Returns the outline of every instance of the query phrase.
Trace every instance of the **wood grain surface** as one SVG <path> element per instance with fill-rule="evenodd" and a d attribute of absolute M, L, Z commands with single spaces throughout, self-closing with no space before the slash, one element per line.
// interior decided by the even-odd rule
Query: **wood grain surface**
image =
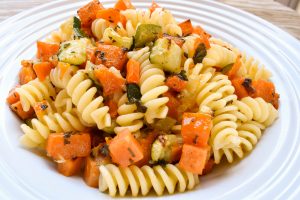
<path fill-rule="evenodd" d="M 295 11 L 279 3 L 272 0 L 216 0 L 218 1 L 241 9 L 247 11 L 268 21 L 280 27 L 286 31 L 293 35 L 300 40 L 300 15 Z M 18 13 L 24 10 L 52 1 L 53 0 L 0 0 L 0 22 L 5 19 Z"/>

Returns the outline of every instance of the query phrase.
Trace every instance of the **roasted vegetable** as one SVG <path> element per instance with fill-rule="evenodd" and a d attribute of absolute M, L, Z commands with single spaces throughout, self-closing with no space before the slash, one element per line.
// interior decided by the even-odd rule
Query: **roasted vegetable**
<path fill-rule="evenodd" d="M 181 49 L 175 42 L 166 38 L 161 38 L 157 40 L 156 41 L 150 55 L 150 59 L 151 63 L 156 64 L 158 64 L 162 66 L 164 70 L 175 73 L 179 73 L 180 72 L 180 68 L 183 51 Z"/>
<path fill-rule="evenodd" d="M 90 41 L 87 39 L 80 39 L 78 40 L 74 40 L 65 42 L 60 45 L 60 52 L 58 56 L 59 61 L 60 61 L 75 65 L 79 65 L 83 64 L 86 60 L 86 49 Z"/>
<path fill-rule="evenodd" d="M 98 67 L 92 63 L 93 62 L 87 61 L 85 69 L 86 73 L 88 74 L 89 78 L 93 80 L 96 85 L 100 85 L 99 81 L 98 80 L 95 76 L 95 69 Z"/>
<path fill-rule="evenodd" d="M 139 102 L 142 96 L 140 90 L 139 86 L 136 84 L 130 83 L 132 84 L 128 84 L 126 85 L 127 87 L 127 95 L 129 103 L 134 103 Z"/>
<path fill-rule="evenodd" d="M 167 163 L 173 162 L 172 161 L 172 148 L 179 145 L 178 142 L 177 136 L 175 135 L 170 134 L 168 135 L 161 135 L 156 139 L 152 145 L 151 151 L 151 155 L 152 161 L 156 162 L 160 161 L 164 161 Z"/>
<path fill-rule="evenodd" d="M 113 30 L 113 28 L 106 28 L 103 34 L 103 41 L 107 44 L 111 44 L 120 47 L 130 49 L 133 43 L 133 38 L 129 37 L 123 37 L 118 34 L 118 33 Z"/>
<path fill-rule="evenodd" d="M 207 53 L 206 48 L 204 43 L 200 43 L 196 49 L 193 58 L 194 63 L 201 63 L 204 58 L 205 57 Z"/>
<path fill-rule="evenodd" d="M 153 124 L 153 126 L 154 130 L 161 131 L 167 133 L 170 131 L 171 131 L 172 127 L 176 124 L 176 120 L 172 118 L 168 117 L 167 117 L 164 119 L 158 120 L 157 122 Z"/>
<path fill-rule="evenodd" d="M 146 44 L 150 42 L 155 41 L 162 32 L 162 30 L 161 26 L 156 25 L 152 24 L 143 24 L 139 25 L 136 31 L 136 33 L 134 37 L 135 45 L 134 43 L 135 47 L 136 48 L 142 47 Z"/>
<path fill-rule="evenodd" d="M 87 37 L 87 36 L 81 29 L 81 22 L 78 18 L 74 16 L 73 21 L 73 29 L 75 38 L 78 38 L 76 39 Z"/>

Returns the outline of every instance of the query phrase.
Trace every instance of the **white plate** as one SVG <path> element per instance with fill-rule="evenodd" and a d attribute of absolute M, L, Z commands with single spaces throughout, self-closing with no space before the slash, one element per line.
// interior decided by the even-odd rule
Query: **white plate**
<path fill-rule="evenodd" d="M 273 126 L 268 129 L 252 153 L 244 159 L 230 166 L 219 167 L 211 174 L 201 179 L 201 185 L 192 191 L 167 197 L 177 199 L 191 198 L 198 199 L 239 199 L 243 198 L 256 199 L 277 199 L 300 198 L 300 173 L 299 169 L 300 163 L 300 132 L 299 128 L 300 110 L 299 106 L 300 96 L 300 42 L 280 29 L 265 21 L 252 15 L 234 8 L 212 1 L 176 1 L 158 0 L 159 5 L 171 10 L 179 21 L 189 18 L 196 24 L 201 24 L 209 32 L 215 36 L 227 40 L 241 49 L 261 60 L 274 75 L 273 79 L 281 97 L 280 111 L 279 118 Z M 60 22 L 75 14 L 77 9 L 87 1 L 77 1 L 73 3 L 69 1 L 56 1 L 21 13 L 7 20 L 0 24 L 0 62 L 2 79 L 0 86 L 0 129 L 0 199 L 88 199 L 109 198 L 98 191 L 85 185 L 81 178 L 66 178 L 57 173 L 53 165 L 48 161 L 20 147 L 18 143 L 18 137 L 22 134 L 19 127 L 20 123 L 4 102 L 10 88 L 14 86 L 17 81 L 17 76 L 21 59 L 29 59 L 34 56 L 36 49 L 35 42 L 59 27 Z M 151 3 L 145 0 L 132 2 L 138 8 L 146 8 Z M 103 1 L 106 7 L 114 5 L 115 0 Z"/>

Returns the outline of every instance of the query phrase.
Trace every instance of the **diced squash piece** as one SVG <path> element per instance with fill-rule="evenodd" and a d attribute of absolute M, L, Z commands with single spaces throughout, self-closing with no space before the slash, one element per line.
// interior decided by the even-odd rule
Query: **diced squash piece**
<path fill-rule="evenodd" d="M 133 38 L 131 37 L 122 36 L 116 32 L 113 28 L 109 27 L 107 28 L 106 28 L 103 34 L 103 38 L 102 39 L 105 44 L 113 45 L 118 47 L 127 49 L 131 49 L 131 47 L 133 43 Z"/>
<path fill-rule="evenodd" d="M 119 47 L 111 45 L 98 44 L 97 47 L 96 53 L 95 54 L 96 56 L 95 65 L 102 64 L 109 68 L 111 67 L 115 67 L 117 69 L 121 71 L 125 65 L 127 61 L 127 55 L 126 50 L 123 49 Z"/>
<path fill-rule="evenodd" d="M 163 94 L 164 97 L 168 97 L 169 99 L 169 100 L 166 105 L 167 105 L 169 110 L 168 112 L 168 116 L 175 119 L 178 119 L 179 114 L 178 109 L 178 108 L 181 104 L 180 100 L 177 97 L 176 99 L 176 94 L 174 92 L 170 91 L 167 92 Z"/>
<path fill-rule="evenodd" d="M 130 9 L 134 9 L 134 7 L 131 2 L 130 0 L 118 0 L 114 7 L 115 9 L 122 10 Z"/>
<path fill-rule="evenodd" d="M 139 84 L 140 78 L 140 63 L 137 61 L 133 59 L 130 59 L 127 63 L 127 72 L 126 77 L 127 83 L 132 83 Z"/>
<path fill-rule="evenodd" d="M 48 114 L 49 108 L 51 111 L 51 108 L 49 104 L 46 100 L 42 100 L 44 101 L 38 102 L 36 103 L 33 108 L 37 117 L 39 118 L 37 119 L 42 119 L 43 117 L 44 116 Z"/>
<path fill-rule="evenodd" d="M 55 55 L 59 52 L 59 45 L 57 44 L 48 43 L 40 41 L 37 41 L 37 57 L 39 60 L 40 58 L 42 62 L 49 61 L 49 58 Z"/>
<path fill-rule="evenodd" d="M 32 80 L 33 80 L 37 77 L 33 69 L 33 61 L 31 60 L 24 60 L 21 62 L 22 66 L 22 67 L 19 72 L 19 83 L 22 85 L 27 83 L 31 81 Z"/>
<path fill-rule="evenodd" d="M 122 90 L 125 85 L 125 81 L 124 79 L 117 76 L 112 72 L 108 70 L 109 69 L 104 66 L 102 64 L 102 66 L 96 69 L 95 70 L 95 76 L 101 84 L 103 88 L 103 90 L 104 96 L 108 96 L 113 94 L 116 92 L 122 91 Z"/>
<path fill-rule="evenodd" d="M 107 9 L 103 9 L 97 12 L 97 18 L 105 19 L 106 20 L 113 24 L 117 24 L 118 22 L 122 22 L 121 17 L 120 11 L 117 9 L 113 8 L 109 8 Z"/>
<path fill-rule="evenodd" d="M 228 72 L 227 74 L 229 79 L 230 79 L 230 80 L 235 78 L 237 75 L 237 73 L 240 68 L 242 63 L 241 62 L 241 55 L 240 55 L 238 56 L 237 56 L 236 60 L 232 67 L 231 68 Z"/>
<path fill-rule="evenodd" d="M 177 92 L 181 92 L 184 88 L 185 89 L 187 82 L 188 81 L 185 81 L 179 78 L 178 76 L 174 75 L 175 76 L 171 76 L 167 78 L 166 85 L 173 90 Z"/>
<path fill-rule="evenodd" d="M 96 49 L 95 47 L 91 48 L 90 47 L 86 48 L 86 54 L 87 60 L 93 63 L 95 63 L 95 59 L 96 59 L 95 55 Z"/>
<path fill-rule="evenodd" d="M 183 36 L 186 36 L 192 34 L 193 30 L 193 27 L 190 19 L 187 20 L 183 22 L 178 24 L 179 27 L 181 28 Z"/>
<path fill-rule="evenodd" d="M 276 93 L 274 84 L 272 82 L 259 79 L 261 80 L 256 80 L 252 82 L 252 86 L 254 89 L 254 94 L 253 92 L 250 96 L 254 98 L 259 97 L 263 98 L 266 102 L 273 104 L 274 108 L 278 108 L 279 95 Z"/>
<path fill-rule="evenodd" d="M 150 8 L 149 9 L 152 14 L 154 12 L 156 8 L 160 8 L 160 6 L 155 2 L 153 1 L 155 0 L 153 0 Z"/>
<path fill-rule="evenodd" d="M 151 133 L 147 133 L 147 136 L 142 138 L 139 138 L 138 140 L 142 148 L 143 154 L 143 159 L 135 163 L 135 165 L 141 167 L 145 165 L 148 165 L 150 160 L 151 160 L 151 150 L 152 144 L 157 136 L 157 133 L 155 132 L 149 132 Z"/>
<path fill-rule="evenodd" d="M 23 109 L 20 101 L 17 101 L 17 102 L 10 105 L 10 107 L 17 115 L 20 119 L 24 120 L 32 118 L 34 115 L 34 111 L 31 106 L 29 110 L 25 112 Z"/>
<path fill-rule="evenodd" d="M 199 26 L 195 26 L 193 29 L 193 33 L 197 34 L 201 36 L 202 40 L 206 47 L 206 49 L 209 49 L 210 48 L 210 44 L 209 39 L 211 37 L 203 28 Z"/>
<path fill-rule="evenodd" d="M 182 169 L 192 173 L 201 175 L 205 166 L 208 155 L 209 150 L 210 148 L 209 146 L 205 147 L 197 147 L 192 145 L 186 144 L 184 144 L 182 150 L 182 154 L 179 163 L 179 167 Z"/>
<path fill-rule="evenodd" d="M 65 74 L 71 66 L 69 63 L 60 62 L 59 61 L 57 66 L 60 70 L 60 77 L 58 78 L 62 79 L 63 78 Z"/>
<path fill-rule="evenodd" d="M 140 143 L 139 143 L 129 131 L 130 130 L 126 129 L 120 133 L 115 137 L 112 139 L 109 145 L 109 150 L 111 158 L 112 156 L 112 161 L 122 167 L 126 167 L 135 163 L 143 159 L 143 150 Z"/>
<path fill-rule="evenodd" d="M 152 24 L 140 24 L 137 28 L 134 38 L 134 44 L 136 48 L 145 46 L 146 44 L 156 40 L 162 33 L 162 27 L 158 25 Z"/>
<path fill-rule="evenodd" d="M 52 64 L 49 62 L 39 62 L 41 63 L 37 63 L 33 65 L 33 68 L 37 76 L 40 81 L 44 81 L 46 78 L 47 77 L 49 76 L 51 69 L 53 69 Z"/>
<path fill-rule="evenodd" d="M 239 99 L 249 96 L 248 92 L 245 86 L 245 82 L 245 78 L 239 77 L 241 78 L 235 78 L 231 80 L 233 87 L 234 85 L 235 91 L 236 96 L 237 94 L 238 99 Z M 251 86 L 252 85 L 249 85 L 249 89 Z M 249 84 L 246 85 L 248 87 L 247 85 Z"/>
<path fill-rule="evenodd" d="M 206 162 L 205 167 L 203 171 L 203 175 L 205 175 L 211 172 L 213 168 L 214 164 L 215 163 L 213 159 L 210 159 Z"/>
<path fill-rule="evenodd" d="M 73 176 L 77 174 L 81 171 L 85 158 L 79 157 L 77 158 L 64 161 L 66 162 L 58 163 L 57 166 L 58 172 L 64 175 L 65 176 Z"/>
<path fill-rule="evenodd" d="M 7 96 L 6 100 L 9 105 L 11 105 L 19 101 L 20 100 L 20 96 L 19 95 L 16 91 L 15 89 L 20 86 L 18 86 L 17 84 L 17 86 L 10 90 L 8 97 Z"/>
<path fill-rule="evenodd" d="M 194 145 L 200 147 L 206 147 L 208 142 L 209 137 L 212 126 L 212 120 L 210 115 L 208 115 L 200 113 L 184 113 L 183 115 L 182 124 L 182 128 L 181 133 L 183 138 L 183 142 L 186 144 Z"/>
<path fill-rule="evenodd" d="M 113 117 L 113 119 L 116 118 L 118 115 L 118 111 L 117 113 L 118 107 L 117 101 L 116 103 L 113 99 L 109 99 L 107 103 L 106 104 L 109 108 L 109 113 L 112 119 Z"/>
<path fill-rule="evenodd" d="M 78 10 L 77 13 L 80 18 L 82 26 L 85 27 L 90 27 L 92 23 L 96 18 L 97 12 L 103 9 L 105 9 L 104 8 L 100 2 L 98 1 L 100 0 L 94 0 L 92 1 Z"/>
<path fill-rule="evenodd" d="M 83 178 L 85 182 L 88 186 L 96 188 L 98 187 L 100 171 L 99 173 L 99 167 L 94 159 L 89 156 L 86 159 L 86 161 L 84 171 Z"/>
<path fill-rule="evenodd" d="M 91 138 L 89 133 L 85 133 L 83 132 L 81 133 L 74 133 L 76 134 L 68 133 L 54 133 L 50 134 L 48 138 L 46 143 L 46 147 L 47 155 L 55 160 L 67 160 L 78 157 L 85 157 L 89 155 L 91 150 Z"/>

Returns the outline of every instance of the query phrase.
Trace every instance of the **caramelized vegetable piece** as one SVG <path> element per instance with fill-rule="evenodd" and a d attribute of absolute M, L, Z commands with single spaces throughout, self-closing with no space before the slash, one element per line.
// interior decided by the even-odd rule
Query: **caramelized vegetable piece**
<path fill-rule="evenodd" d="M 33 61 L 31 60 L 24 60 L 21 62 L 22 66 L 22 67 L 19 72 L 19 83 L 22 85 L 27 83 L 31 81 L 32 80 L 33 80 L 37 77 L 33 69 Z"/>
<path fill-rule="evenodd" d="M 17 102 L 10 105 L 10 107 L 17 115 L 20 119 L 24 120 L 32 118 L 34 115 L 34 110 L 33 110 L 31 106 L 29 110 L 30 111 L 25 112 L 23 109 L 20 101 L 17 101 Z"/>
<path fill-rule="evenodd" d="M 41 41 L 37 41 L 37 57 L 39 60 L 40 58 L 42 62 L 49 61 L 49 58 L 55 55 L 59 52 L 59 45 L 57 44 L 46 43 Z"/>
<path fill-rule="evenodd" d="M 57 166 L 58 172 L 64 175 L 65 176 L 73 176 L 77 174 L 81 171 L 85 158 L 81 158 L 79 157 L 77 158 L 64 161 L 66 162 L 58 163 Z"/>
<path fill-rule="evenodd" d="M 95 55 L 96 49 L 95 47 L 91 48 L 92 47 L 87 47 L 86 50 L 86 54 L 87 60 L 93 63 L 95 63 L 95 59 L 96 59 Z"/>
<path fill-rule="evenodd" d="M 48 138 L 46 143 L 46 147 L 47 155 L 55 160 L 67 160 L 78 157 L 84 157 L 88 156 L 91 150 L 91 138 L 89 133 L 83 133 L 85 132 L 81 133 L 77 133 L 75 134 L 67 133 L 56 133 L 50 134 Z"/>
<path fill-rule="evenodd" d="M 211 116 L 205 114 L 199 113 L 184 113 L 183 116 L 181 133 L 183 138 L 183 142 L 186 144 L 194 145 L 200 147 L 205 147 L 209 144 L 207 144 L 212 126 L 212 121 Z"/>
<path fill-rule="evenodd" d="M 100 172 L 99 171 L 99 166 L 98 166 L 96 161 L 90 156 L 89 155 L 86 159 L 86 161 L 84 171 L 83 178 L 86 184 L 91 187 L 97 188 L 98 186 Z"/>
<path fill-rule="evenodd" d="M 203 175 L 205 175 L 211 172 L 213 168 L 214 164 L 214 160 L 213 159 L 209 159 L 206 163 L 203 171 Z"/>
<path fill-rule="evenodd" d="M 241 78 L 235 78 L 231 80 L 233 87 L 234 85 L 235 91 L 236 96 L 237 94 L 238 99 L 240 99 L 248 96 L 248 92 L 246 88 L 246 87 L 250 88 L 251 86 L 252 85 L 248 85 L 246 81 L 245 83 L 245 78 L 239 77 Z"/>
<path fill-rule="evenodd" d="M 148 165 L 150 160 L 151 160 L 151 150 L 152 144 L 157 136 L 157 133 L 155 132 L 149 132 L 151 133 L 147 133 L 147 136 L 143 138 L 139 138 L 138 140 L 142 148 L 143 155 L 143 159 L 135 163 L 136 166 L 141 167 L 145 165 Z"/>
<path fill-rule="evenodd" d="M 112 139 L 109 145 L 109 150 L 111 158 L 112 156 L 112 161 L 122 167 L 126 167 L 135 163 L 143 159 L 143 150 L 141 145 L 133 136 L 129 131 L 130 130 L 126 129 L 125 130 Z"/>
<path fill-rule="evenodd" d="M 193 31 L 193 27 L 190 19 L 187 20 L 183 22 L 178 24 L 178 25 L 181 29 L 184 37 L 185 36 L 190 35 Z"/>
<path fill-rule="evenodd" d="M 112 67 L 112 66 L 121 71 L 125 65 L 127 61 L 127 57 L 126 50 L 116 46 L 110 45 L 98 44 L 97 47 L 97 49 L 95 53 L 96 57 L 95 62 L 96 65 L 101 64 L 102 64 L 109 68 Z"/>
<path fill-rule="evenodd" d="M 167 105 L 169 110 L 168 112 L 168 116 L 175 119 L 178 119 L 180 113 L 178 112 L 178 108 L 181 104 L 181 103 L 177 97 L 176 99 L 176 94 L 173 92 L 169 91 L 163 94 L 164 97 L 168 97 L 169 99 L 169 100 L 166 105 Z"/>
<path fill-rule="evenodd" d="M 151 13 L 155 11 L 156 8 L 160 8 L 160 6 L 155 2 L 153 1 L 155 0 L 152 0 L 152 3 L 150 8 L 149 9 Z"/>
<path fill-rule="evenodd" d="M 57 66 L 60 70 L 60 74 L 59 78 L 61 79 L 65 76 L 64 75 L 68 70 L 71 66 L 69 63 L 62 62 L 58 62 L 58 65 Z"/>
<path fill-rule="evenodd" d="M 178 76 L 174 75 L 176 76 L 171 76 L 167 78 L 166 85 L 173 90 L 177 92 L 181 92 L 184 88 L 185 89 L 187 83 L 188 82 L 181 79 Z"/>
<path fill-rule="evenodd" d="M 51 69 L 53 69 L 53 68 L 50 62 L 40 62 L 42 63 L 37 63 L 33 65 L 33 68 L 37 76 L 40 81 L 44 81 L 46 78 L 47 77 L 49 76 Z"/>
<path fill-rule="evenodd" d="M 102 66 L 95 69 L 95 77 L 98 79 L 101 84 L 103 88 L 103 90 L 104 96 L 108 96 L 113 94 L 116 92 L 122 91 L 122 90 L 125 85 L 125 81 L 124 79 L 117 76 L 113 73 L 109 71 L 106 67 L 102 65 Z"/>
<path fill-rule="evenodd" d="M 210 48 L 210 44 L 209 39 L 211 36 L 206 32 L 205 32 L 203 28 L 199 26 L 195 26 L 193 29 L 193 33 L 200 35 L 203 43 L 205 44 L 206 49 L 209 49 Z"/>
<path fill-rule="evenodd" d="M 118 111 L 117 113 L 118 107 L 117 101 L 116 103 L 113 99 L 109 99 L 106 104 L 109 108 L 109 113 L 113 119 L 117 117 L 118 115 Z"/>
<path fill-rule="evenodd" d="M 209 146 L 205 147 L 197 147 L 192 145 L 186 144 L 183 145 L 182 154 L 179 163 L 179 167 L 182 169 L 192 173 L 201 175 L 205 166 L 208 154 L 210 148 Z"/>
<path fill-rule="evenodd" d="M 38 102 L 36 103 L 33 108 L 37 117 L 39 118 L 37 119 L 42 119 L 43 117 L 44 116 L 48 114 L 49 113 L 48 110 L 51 109 L 51 108 L 49 104 L 46 100 L 42 100 L 44 101 Z"/>
<path fill-rule="evenodd" d="M 132 83 L 139 84 L 140 76 L 140 63 L 133 59 L 130 59 L 127 64 L 127 73 L 126 77 L 127 83 Z"/>
<path fill-rule="evenodd" d="M 118 0 L 114 7 L 115 9 L 122 10 L 130 9 L 134 9 L 134 7 L 131 2 L 130 0 Z"/>
<path fill-rule="evenodd" d="M 7 98 L 6 99 L 7 103 L 10 105 L 11 105 L 19 101 L 20 100 L 20 96 L 19 95 L 16 91 L 15 89 L 20 86 L 18 85 L 16 86 L 12 89 L 11 89 Z"/>
<path fill-rule="evenodd" d="M 236 60 L 232 67 L 231 68 L 228 72 L 227 74 L 230 80 L 234 79 L 237 75 L 237 73 L 240 68 L 242 63 L 241 62 L 241 55 L 240 55 L 238 56 L 237 56 Z"/>
<path fill-rule="evenodd" d="M 78 10 L 77 13 L 80 18 L 82 26 L 85 27 L 90 27 L 92 23 L 96 18 L 97 12 L 103 9 L 105 9 L 104 8 L 101 3 L 97 0 L 94 0 L 92 1 Z"/>
<path fill-rule="evenodd" d="M 121 14 L 119 10 L 114 8 L 107 8 L 109 9 L 104 9 L 97 12 L 97 18 L 105 19 L 106 20 L 113 24 L 117 24 L 118 22 L 122 22 L 122 19 Z"/>
<path fill-rule="evenodd" d="M 263 80 L 256 80 L 252 82 L 252 86 L 254 89 L 254 94 L 253 92 L 250 96 L 254 98 L 259 97 L 263 98 L 265 101 L 271 103 L 276 109 L 278 108 L 279 94 L 276 93 L 274 84 L 272 82 Z"/>

